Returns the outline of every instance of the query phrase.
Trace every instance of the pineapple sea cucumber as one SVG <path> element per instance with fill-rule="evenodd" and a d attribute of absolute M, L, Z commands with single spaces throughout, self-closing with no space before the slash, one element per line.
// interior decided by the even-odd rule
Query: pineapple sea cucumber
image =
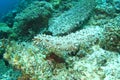
<path fill-rule="evenodd" d="M 52 32 L 52 35 L 62 35 L 67 34 L 71 32 L 76 31 L 76 29 L 82 28 L 81 27 L 85 20 L 86 20 L 90 17 L 90 13 L 91 14 L 93 10 L 95 5 L 95 1 L 93 0 L 81 0 L 80 2 L 75 5 L 77 6 L 75 6 L 69 10 L 65 12 L 59 16 L 55 18 L 56 19 L 51 22 L 53 23 L 49 23 L 49 26 L 48 31 Z"/>

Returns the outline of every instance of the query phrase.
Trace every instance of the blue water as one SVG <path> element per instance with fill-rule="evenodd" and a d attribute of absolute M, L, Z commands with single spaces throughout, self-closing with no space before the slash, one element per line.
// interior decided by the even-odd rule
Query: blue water
<path fill-rule="evenodd" d="M 15 9 L 18 4 L 20 0 L 0 0 L 0 18 L 6 14 L 10 11 L 14 9 Z"/>

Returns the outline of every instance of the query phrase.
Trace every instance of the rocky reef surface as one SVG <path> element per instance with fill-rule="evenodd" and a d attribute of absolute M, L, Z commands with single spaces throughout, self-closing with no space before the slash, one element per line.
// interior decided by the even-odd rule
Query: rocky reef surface
<path fill-rule="evenodd" d="M 120 35 L 120 8 L 119 4 L 120 4 L 119 0 L 65 0 L 67 1 L 61 0 L 43 0 L 45 1 L 37 0 L 21 0 L 21 3 L 25 2 L 27 5 L 23 4 L 24 9 L 22 9 L 20 5 L 17 10 L 21 9 L 21 12 L 17 11 L 16 15 L 12 19 L 12 26 L 8 26 L 9 19 L 5 22 L 0 24 L 0 34 L 0 55 L 1 63 L 4 63 L 0 67 L 4 66 L 2 76 L 0 74 L 0 79 L 7 80 L 5 79 L 12 80 L 62 80 L 116 80 L 120 79 Z M 12 76 L 8 76 L 4 76 L 5 72 L 9 75 L 11 72 Z"/>

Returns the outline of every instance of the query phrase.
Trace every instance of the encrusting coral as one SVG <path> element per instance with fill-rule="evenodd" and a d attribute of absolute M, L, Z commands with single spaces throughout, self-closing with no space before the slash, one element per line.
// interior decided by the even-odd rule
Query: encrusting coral
<path fill-rule="evenodd" d="M 95 1 L 93 0 L 88 0 L 90 1 L 86 0 L 81 0 L 81 1 L 77 3 L 74 7 L 67 11 L 62 14 L 54 19 L 53 22 L 52 20 L 50 24 L 49 22 L 49 26 L 48 31 L 49 31 L 53 34 L 51 35 L 62 35 L 71 33 L 71 32 L 76 30 L 77 29 L 81 28 L 81 26 L 84 22 L 86 20 L 90 17 L 90 15 L 92 12 L 95 6 Z"/>

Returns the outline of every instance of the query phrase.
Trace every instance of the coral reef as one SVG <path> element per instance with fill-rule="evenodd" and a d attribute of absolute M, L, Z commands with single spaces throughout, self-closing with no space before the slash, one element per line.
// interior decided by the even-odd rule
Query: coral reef
<path fill-rule="evenodd" d="M 49 79 L 50 76 L 51 78 L 52 74 L 52 68 L 48 61 L 46 60 L 45 59 L 46 56 L 44 54 L 40 54 L 45 52 L 45 51 L 36 47 L 31 44 L 25 42 L 21 43 L 20 44 L 13 41 L 12 41 L 8 47 L 7 45 L 6 52 L 4 55 L 4 58 L 9 61 L 9 65 L 10 64 L 17 69 L 22 71 L 22 75 L 24 76 L 19 77 L 20 80 L 26 78 L 30 79 L 31 80 L 45 79 Z"/>
<path fill-rule="evenodd" d="M 60 5 L 61 1 L 62 0 L 50 0 L 49 2 L 54 6 L 56 7 Z"/>
<path fill-rule="evenodd" d="M 16 69 L 20 69 L 21 70 L 23 74 L 19 79 L 23 79 L 38 80 L 46 80 L 50 79 L 50 80 L 62 78 L 64 80 L 69 79 L 67 80 L 74 79 L 78 79 L 76 80 L 83 79 L 88 79 L 89 77 L 89 80 L 96 80 L 106 79 L 104 80 L 111 79 L 109 80 L 115 79 L 119 79 L 119 75 L 120 67 L 119 69 L 120 58 L 119 53 L 115 52 L 112 52 L 101 49 L 99 45 L 91 46 L 92 53 L 90 54 L 88 54 L 83 57 L 73 56 L 69 56 L 65 59 L 68 64 L 66 66 L 64 62 L 60 63 L 58 62 L 54 63 L 52 60 L 48 59 L 46 59 L 46 52 L 48 51 L 41 49 L 37 47 L 32 45 L 33 44 L 23 43 L 19 44 L 15 42 L 11 42 L 10 45 L 7 46 L 7 50 L 5 54 L 4 53 L 4 58 L 8 60 L 10 64 L 12 64 Z M 116 65 L 111 67 L 111 64 L 113 63 Z M 107 71 L 109 70 L 110 72 Z M 117 74 L 114 74 L 115 73 Z"/>
<path fill-rule="evenodd" d="M 13 37 L 22 38 L 26 39 L 23 41 L 19 40 L 15 41 L 11 38 L 5 39 L 0 39 L 0 55 L 5 62 L 4 64 L 0 61 L 1 62 L 0 67 L 4 65 L 9 65 L 16 70 L 20 70 L 22 75 L 18 74 L 12 70 L 11 69 L 6 71 L 6 67 L 0 73 L 0 79 L 9 79 L 13 80 L 17 78 L 20 80 L 61 80 L 59 79 L 66 80 L 119 80 L 120 78 L 120 35 L 120 21 L 119 8 L 118 4 L 119 4 L 118 0 L 65 0 L 67 1 L 59 0 L 48 0 L 44 1 L 36 0 L 35 1 L 31 0 L 26 0 L 26 3 L 23 5 L 31 3 L 31 4 L 27 6 L 22 6 L 26 8 L 24 10 L 16 15 L 14 25 L 13 27 L 7 30 L 7 25 L 3 24 L 0 25 L 0 30 L 5 33 L 5 28 L 7 33 L 10 31 L 11 32 L 10 36 Z M 33 38 L 29 41 L 26 41 L 27 38 Z M 22 0 L 21 3 L 25 3 L 25 0 Z M 11 72 L 15 73 L 10 77 Z M 54 4 L 55 1 L 55 6 Z M 96 5 L 97 2 L 97 7 Z M 58 6 L 60 7 L 55 7 Z M 95 6 L 95 11 L 94 9 Z"/>
<path fill-rule="evenodd" d="M 16 8 L 11 11 L 9 11 L 6 15 L 2 16 L 1 21 L 6 23 L 9 27 L 13 27 L 13 26 L 15 19 L 16 14 L 18 14 L 22 12 L 22 10 L 24 10 L 27 6 L 28 8 L 28 4 L 29 5 L 34 1 L 32 0 L 20 0 L 18 6 L 16 6 Z M 36 1 L 38 0 L 33 0 Z"/>
<path fill-rule="evenodd" d="M 6 66 L 3 60 L 4 59 L 0 59 L 0 79 L 3 80 L 17 80 L 18 76 L 22 75 L 21 74 L 20 71 L 14 70 L 12 67 Z"/>
<path fill-rule="evenodd" d="M 44 1 L 35 1 L 31 4 L 21 12 L 20 13 L 16 15 L 15 20 L 13 27 L 17 35 L 22 36 L 20 35 L 25 36 L 32 36 L 36 33 L 40 31 L 41 27 L 43 27 L 47 26 L 47 23 L 49 18 L 51 14 L 52 9 L 52 5 Z"/>
<path fill-rule="evenodd" d="M 105 13 L 111 15 L 115 15 L 115 13 L 120 12 L 120 1 L 118 0 L 96 0 L 97 4 L 96 9 L 95 7 L 96 11 L 96 12 L 100 12 Z"/>
<path fill-rule="evenodd" d="M 96 9 L 96 13 L 97 12 L 105 13 L 110 15 L 114 15 L 114 14 L 116 11 L 113 5 L 111 0 L 96 0 L 96 1 L 98 4 L 95 9 Z"/>
<path fill-rule="evenodd" d="M 11 11 L 4 16 L 2 17 L 2 21 L 8 25 L 8 26 L 12 28 L 13 27 L 14 19 L 14 18 L 18 12 L 18 10 L 13 10 Z"/>
<path fill-rule="evenodd" d="M 12 31 L 10 27 L 5 23 L 0 23 L 0 39 L 5 38 L 9 37 L 8 36 Z"/>
<path fill-rule="evenodd" d="M 115 59 L 112 57 L 117 57 L 115 58 L 119 59 L 119 53 L 117 53 L 120 49 L 119 44 L 120 46 L 120 41 L 118 36 L 120 35 L 120 28 L 115 26 L 113 27 L 105 26 L 104 28 L 96 27 L 83 29 L 74 33 L 72 33 L 66 36 L 62 37 L 53 36 L 47 35 L 42 34 L 37 36 L 33 39 L 34 43 L 21 42 L 23 43 L 10 42 L 8 46 L 7 44 L 5 55 L 4 53 L 4 58 L 13 66 L 17 69 L 21 70 L 23 74 L 20 79 L 24 78 L 25 76 L 32 80 L 45 79 L 45 80 L 52 79 L 59 79 L 60 76 L 64 76 L 62 78 L 63 80 L 68 79 L 84 79 L 89 78 L 94 80 L 95 78 L 100 79 L 98 80 L 105 79 L 111 77 L 116 78 L 118 79 L 119 77 L 116 73 L 115 76 L 117 77 L 112 77 L 113 72 L 110 72 L 109 76 L 108 77 L 106 71 L 106 67 L 109 67 L 112 62 L 111 59 Z M 112 50 L 117 52 L 110 52 L 103 49 Z M 120 65 L 117 65 L 115 61 L 114 63 L 118 66 Z M 111 41 L 111 37 L 113 41 Z M 112 70 L 111 68 L 108 69 Z M 117 72 L 119 69 L 118 67 Z M 103 66 L 106 65 L 105 67 Z"/>
<path fill-rule="evenodd" d="M 88 19 L 90 15 L 91 12 L 92 14 L 92 11 L 95 5 L 95 1 L 93 0 L 88 0 L 90 1 L 86 0 L 81 0 L 81 2 L 77 2 L 79 3 L 75 5 L 77 6 L 75 6 L 69 10 L 65 12 L 59 16 L 57 17 L 52 21 L 51 22 L 50 24 L 49 22 L 49 26 L 48 31 L 52 32 L 53 35 L 60 35 L 67 34 L 71 33 L 71 32 L 76 30 L 77 29 L 81 28 L 81 26 L 84 22 L 84 21 Z"/>
<path fill-rule="evenodd" d="M 6 26 L 8 25 L 4 23 L 0 23 L 0 31 L 5 32 L 10 32 L 10 30 L 9 26 Z"/>
<path fill-rule="evenodd" d="M 65 70 L 67 69 L 60 70 L 60 69 L 55 70 L 55 73 L 57 73 L 57 75 L 52 77 L 52 79 L 60 80 L 58 79 L 61 78 L 64 80 L 68 79 L 69 80 L 74 80 L 72 79 L 79 80 L 108 80 L 119 79 L 119 74 L 120 74 L 119 72 L 120 68 L 116 67 L 119 66 L 119 60 L 118 60 L 120 56 L 119 55 L 118 53 L 117 53 L 106 51 L 102 49 L 98 46 L 94 46 L 92 47 L 93 49 L 93 53 L 84 57 L 85 58 L 70 57 L 66 58 L 70 61 L 73 61 L 70 66 L 69 69 Z M 113 63 L 116 65 L 112 67 L 111 66 L 111 65 L 109 64 Z M 118 62 L 118 63 L 116 62 L 117 60 Z M 107 68 L 108 67 L 110 68 Z M 117 74 L 114 74 L 115 73 Z"/>
<path fill-rule="evenodd" d="M 22 11 L 23 10 L 27 7 L 28 7 L 28 5 L 35 1 L 40 1 L 38 0 L 20 0 L 18 7 L 18 11 Z"/>

